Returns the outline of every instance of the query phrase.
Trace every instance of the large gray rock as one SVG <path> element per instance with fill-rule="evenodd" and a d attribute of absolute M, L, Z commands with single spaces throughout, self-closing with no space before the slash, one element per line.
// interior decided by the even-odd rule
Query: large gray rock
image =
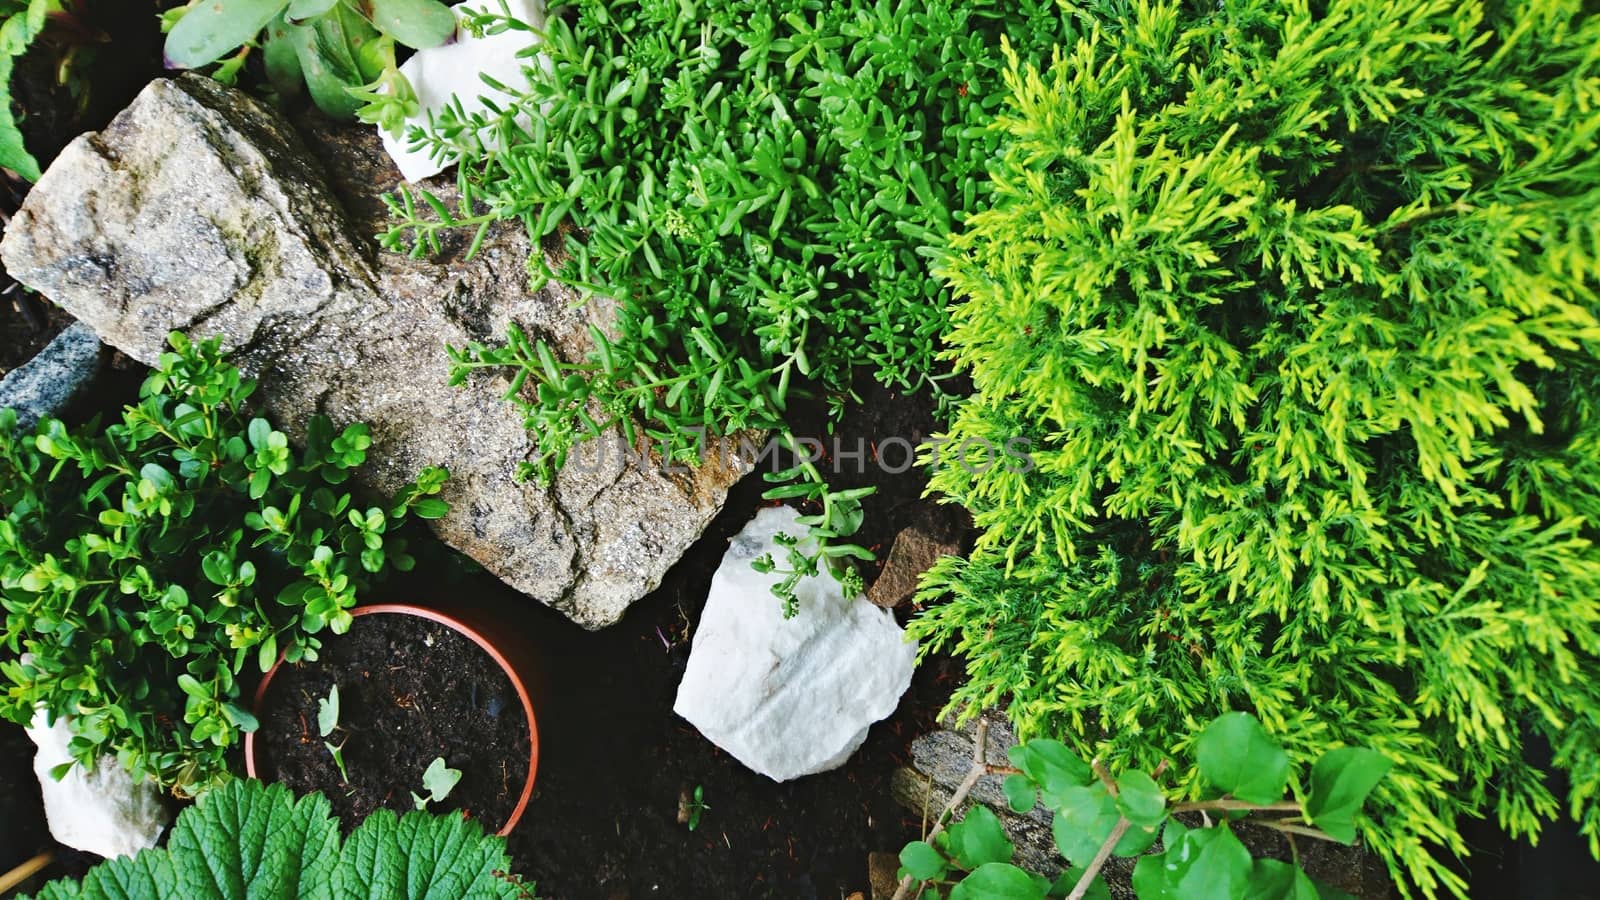
<path fill-rule="evenodd" d="M 75 323 L 57 336 L 31 360 L 0 378 L 0 408 L 12 408 L 17 413 L 19 429 L 30 430 L 40 419 L 60 416 L 87 395 L 102 367 L 104 349 L 94 331 L 81 323 Z"/>
<path fill-rule="evenodd" d="M 451 241 L 440 260 L 415 260 L 375 249 L 368 237 L 387 225 L 380 197 L 398 181 L 374 134 L 314 130 L 311 152 L 321 156 L 334 186 L 288 122 L 247 97 L 201 77 L 155 81 L 102 132 L 81 137 L 62 152 L 7 228 L 0 253 L 11 276 L 48 296 L 128 355 L 150 364 L 173 329 L 202 337 L 220 333 L 246 372 L 260 379 L 266 411 L 293 436 L 313 413 L 371 424 L 375 443 L 364 487 L 390 493 L 428 463 L 448 466 L 451 513 L 435 525 L 440 537 L 513 586 L 591 629 L 610 624 L 656 584 L 714 515 L 745 468 L 731 453 L 713 453 L 693 472 L 667 472 L 622 451 L 621 437 L 581 446 L 549 490 L 515 480 L 518 463 L 531 457 L 535 446 L 516 411 L 501 398 L 508 384 L 499 373 L 481 373 L 459 388 L 448 387 L 446 345 L 495 340 L 512 321 L 574 361 L 589 350 L 588 324 L 611 328 L 615 306 L 602 300 L 581 306 L 563 289 L 527 292 L 528 241 L 515 224 L 495 229 L 476 259 L 464 260 L 464 239 Z"/>

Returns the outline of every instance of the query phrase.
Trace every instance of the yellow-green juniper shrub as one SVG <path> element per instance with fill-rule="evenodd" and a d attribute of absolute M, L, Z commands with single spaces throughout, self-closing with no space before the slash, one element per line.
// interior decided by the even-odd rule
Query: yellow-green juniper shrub
<path fill-rule="evenodd" d="M 1363 834 L 1412 893 L 1466 890 L 1439 858 L 1468 852 L 1456 829 L 1462 817 L 1490 815 L 1515 834 L 1536 835 L 1542 822 L 1571 814 L 1600 854 L 1600 408 L 1600 325 L 1595 287 L 1600 235 L 1600 13 L 1576 0 L 1491 3 L 1225 0 L 1220 3 L 1090 3 L 1077 12 L 1081 31 L 1044 71 L 1013 61 L 991 209 L 971 217 L 937 264 L 958 295 L 949 353 L 976 384 L 949 427 L 951 441 L 1031 439 L 1034 468 L 940 466 L 934 488 L 972 510 L 984 534 L 969 560 L 945 559 L 926 581 L 923 600 L 948 597 L 913 623 L 915 637 L 965 654 L 970 676 L 956 703 L 1006 704 L 1024 735 L 1060 734 L 1122 766 L 1149 765 L 1224 709 L 1251 710 L 1301 763 L 1340 743 L 1372 747 L 1395 761 Z M 1526 751 L 1535 738 L 1548 741 L 1571 789 L 1558 797 Z"/>

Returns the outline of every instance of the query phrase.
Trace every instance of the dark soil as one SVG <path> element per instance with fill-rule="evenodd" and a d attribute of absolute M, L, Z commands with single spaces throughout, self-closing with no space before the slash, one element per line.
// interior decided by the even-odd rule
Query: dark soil
<path fill-rule="evenodd" d="M 564 900 L 631 898 L 840 898 L 867 887 L 867 855 L 874 850 L 895 853 L 917 834 L 921 823 L 891 800 L 889 775 L 907 760 L 910 740 L 933 727 L 933 717 L 950 693 L 951 662 L 941 657 L 922 665 L 896 715 L 872 728 L 866 743 L 842 769 L 779 785 L 750 771 L 702 737 L 671 710 L 711 575 L 729 537 L 749 520 L 760 483 L 742 488 L 702 543 L 667 578 L 663 589 L 635 605 L 621 623 L 600 632 L 586 632 L 483 575 L 448 586 L 409 585 L 423 601 L 431 591 L 473 591 L 521 608 L 520 623 L 540 644 L 544 669 L 539 699 L 540 763 L 534 797 L 508 843 L 518 872 L 538 883 L 540 896 Z M 679 822 L 680 800 L 699 786 L 707 808 L 696 831 Z"/>
<path fill-rule="evenodd" d="M 388 589 L 389 599 L 428 602 L 429 595 L 467 592 L 507 609 L 509 626 L 523 629 L 539 647 L 544 668 L 536 699 L 541 748 L 534 799 L 508 842 L 518 872 L 538 883 L 540 896 L 568 900 L 635 898 L 839 898 L 868 889 L 868 853 L 895 853 L 919 835 L 922 822 L 894 803 L 888 783 L 893 770 L 908 763 L 910 741 L 933 728 L 935 717 L 949 696 L 957 665 L 942 655 L 924 662 L 895 715 L 873 727 L 865 744 L 842 769 L 781 784 L 749 771 L 671 711 L 700 612 L 728 541 L 763 504 L 764 481 L 753 475 L 732 491 L 723 512 L 653 594 L 633 606 L 620 624 L 589 633 L 486 576 L 430 583 L 409 579 Z M 921 469 L 886 476 L 871 458 L 871 447 L 888 436 L 926 437 L 934 425 L 926 395 L 901 396 L 863 386 L 865 405 L 838 429 L 840 445 L 849 454 L 860 439 L 868 454 L 860 466 L 848 458 L 837 469 L 838 486 L 877 483 L 881 492 L 867 500 L 862 543 L 886 548 L 901 527 L 948 514 L 919 498 L 925 483 Z M 699 786 L 707 808 L 693 833 L 680 819 L 680 805 Z M 829 469 L 837 460 L 831 437 L 814 430 L 829 449 Z"/>
<path fill-rule="evenodd" d="M 348 831 L 378 807 L 401 812 L 414 808 L 412 793 L 425 794 L 422 775 L 437 757 L 464 774 L 445 800 L 429 806 L 435 812 L 460 810 L 482 822 L 487 831 L 498 831 L 509 820 L 527 780 L 530 744 L 527 720 L 511 682 L 495 661 L 470 640 L 447 626 L 411 616 L 383 614 L 358 617 L 346 635 L 325 640 L 318 661 L 279 669 L 261 709 L 261 727 L 257 737 L 258 772 L 265 781 L 283 783 L 299 794 L 321 790 Z M 319 699 L 327 697 L 336 683 L 340 694 L 339 725 L 327 739 L 318 734 Z M 349 781 L 345 783 L 324 742 L 341 746 Z"/>
<path fill-rule="evenodd" d="M 39 853 L 53 851 L 54 843 L 50 839 L 44 818 L 40 789 L 31 767 L 35 747 L 21 727 L 8 722 L 0 722 L 0 756 L 7 764 L 0 767 L 0 874 L 9 871 Z"/>
<path fill-rule="evenodd" d="M 0 272 L 0 280 L 8 284 L 0 298 L 0 377 L 27 362 L 72 322 L 71 316 L 25 291 Z"/>

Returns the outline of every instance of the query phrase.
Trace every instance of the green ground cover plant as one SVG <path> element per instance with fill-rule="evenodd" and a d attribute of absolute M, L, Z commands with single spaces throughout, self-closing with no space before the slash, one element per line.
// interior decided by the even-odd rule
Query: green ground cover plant
<path fill-rule="evenodd" d="M 191 0 L 163 15 L 162 25 L 167 34 L 165 53 L 168 65 L 183 68 L 211 67 L 213 77 L 232 85 L 253 53 L 259 53 L 266 79 L 279 96 L 294 97 L 305 87 L 318 108 L 335 119 L 359 118 L 394 130 L 416 107 L 416 96 L 396 65 L 396 45 L 419 49 L 437 46 L 453 38 L 457 22 L 451 9 L 439 0 Z"/>
<path fill-rule="evenodd" d="M 315 793 L 297 800 L 286 787 L 239 779 L 210 792 L 178 816 L 166 846 L 98 864 L 79 881 L 56 881 L 39 891 L 35 900 L 243 900 L 254 897 L 287 900 L 340 897 L 381 897 L 390 900 L 449 898 L 464 900 L 536 900 L 533 887 L 513 875 L 502 838 L 485 835 L 478 823 L 459 815 L 436 816 L 418 811 L 399 816 L 385 809 L 372 813 L 344 838 L 325 798 Z"/>
<path fill-rule="evenodd" d="M 1468 852 L 1456 828 L 1462 817 L 1490 815 L 1514 834 L 1534 836 L 1546 820 L 1571 815 L 1600 852 L 1600 378 L 1600 153 L 1600 14 L 1576 0 L 1279 3 L 1229 0 L 1216 4 L 1084 4 L 1077 32 L 1046 69 L 1014 61 L 991 205 L 948 243 L 936 266 L 958 296 L 950 354 L 977 387 L 952 420 L 949 440 L 1031 438 L 1035 469 L 936 469 L 935 489 L 971 509 L 984 533 L 969 560 L 945 559 L 925 582 L 924 601 L 947 597 L 911 625 L 926 647 L 964 653 L 970 677 L 955 701 L 978 708 L 1005 703 L 1024 735 L 1067 734 L 1082 752 L 1134 769 L 1191 744 L 1199 724 L 1228 709 L 1251 710 L 1301 764 L 1340 744 L 1371 747 L 1395 763 L 1361 832 L 1411 895 L 1466 891 L 1440 858 Z M 1542 742 L 1554 753 L 1547 767 L 1529 755 Z"/>
<path fill-rule="evenodd" d="M 78 764 L 92 766 L 108 752 L 139 777 L 147 776 L 183 795 L 197 793 L 227 777 L 226 752 L 257 723 L 241 704 L 239 678 L 249 666 L 265 672 L 281 655 L 291 662 L 316 658 L 320 634 L 347 631 L 356 599 L 385 574 L 414 564 L 398 529 L 411 518 L 439 518 L 448 508 L 436 495 L 448 473 L 429 467 L 386 507 L 359 507 L 346 483 L 372 443 L 364 424 L 337 429 L 323 416 L 311 420 L 304 452 L 292 449 L 285 434 L 247 410 L 256 385 L 223 359 L 218 338 L 198 343 L 173 333 L 171 347 L 118 424 L 73 429 L 47 418 L 30 434 L 19 431 L 13 411 L 0 409 L 0 606 L 6 615 L 0 637 L 0 715 L 27 724 L 41 705 L 53 716 L 71 715 L 71 752 Z"/>
<path fill-rule="evenodd" d="M 1250 714 L 1237 712 L 1217 717 L 1197 738 L 1195 756 L 1205 798 L 1194 801 L 1172 796 L 1162 783 L 1165 760 L 1152 773 L 1131 769 L 1114 778 L 1098 760 L 1085 761 L 1060 741 L 1042 737 L 1010 748 L 1008 768 L 976 762 L 972 777 L 1005 773 L 1004 792 L 1011 810 L 1024 814 L 1041 804 L 1049 811 L 1057 849 L 1070 865 L 1054 880 L 1013 865 L 1014 847 L 997 815 L 985 806 L 974 805 L 952 825 L 948 808 L 927 840 L 909 843 L 900 855 L 902 881 L 896 900 L 918 889 L 917 896 L 955 900 L 1043 900 L 1047 897 L 1106 900 L 1112 896 L 1100 873 L 1110 857 L 1138 857 L 1131 884 L 1139 900 L 1333 900 L 1350 896 L 1316 881 L 1299 868 L 1297 838 L 1352 843 L 1364 800 L 1390 769 L 1391 761 L 1374 751 L 1350 746 L 1329 751 L 1297 778 L 1287 754 Z M 1287 836 L 1296 860 L 1254 859 L 1234 831 L 1241 826 L 1273 829 Z M 1160 852 L 1149 852 L 1159 839 Z"/>
<path fill-rule="evenodd" d="M 456 381 L 481 368 L 502 372 L 539 445 L 525 475 L 548 480 L 573 445 L 619 422 L 633 441 L 636 416 L 653 444 L 697 462 L 698 432 L 728 436 L 746 429 L 769 429 L 798 452 L 786 416 L 802 396 L 824 401 L 837 415 L 861 375 L 904 390 L 925 386 L 936 371 L 934 356 L 950 295 L 929 273 L 919 248 L 945 234 L 990 191 L 983 176 L 1000 138 L 984 128 L 1002 100 L 997 38 L 1006 33 L 1023 56 L 1046 54 L 1063 23 L 1054 0 L 584 0 L 550 21 L 542 43 L 549 69 L 529 61 L 526 84 L 498 85 L 511 95 L 484 113 L 445 112 L 411 139 L 459 165 L 459 205 L 407 190 L 391 200 L 396 219 L 383 244 L 418 254 L 438 251 L 444 230 L 474 229 L 479 240 L 496 220 L 519 219 L 535 240 L 559 239 L 565 258 L 554 271 L 537 251 L 528 264 L 536 282 L 552 279 L 619 301 L 615 334 L 595 334 L 597 349 L 587 360 L 560 361 L 538 337 L 513 330 L 503 346 L 475 345 L 454 350 Z M 830 490 L 817 467 L 804 463 L 778 475 L 771 498 L 812 501 L 821 511 L 808 521 L 820 550 L 789 568 L 804 574 L 867 551 L 841 542 L 860 524 L 859 498 Z M 529 28 L 502 15 L 474 17 L 480 31 Z M 827 566 L 853 587 L 848 566 Z"/>

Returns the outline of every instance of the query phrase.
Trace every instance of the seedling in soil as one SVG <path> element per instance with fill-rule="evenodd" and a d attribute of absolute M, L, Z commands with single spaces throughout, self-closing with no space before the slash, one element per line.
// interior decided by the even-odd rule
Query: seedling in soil
<path fill-rule="evenodd" d="M 340 703 L 338 686 L 334 684 L 327 697 L 318 701 L 319 708 L 318 715 L 319 736 L 326 738 L 337 728 L 340 715 Z"/>
<path fill-rule="evenodd" d="M 678 820 L 682 824 L 686 824 L 691 833 L 697 829 L 703 814 L 709 807 L 704 802 L 703 798 L 704 794 L 703 785 L 697 785 L 694 789 L 692 797 L 686 790 L 680 797 Z"/>
<path fill-rule="evenodd" d="M 463 774 L 461 770 L 448 768 L 445 760 L 440 757 L 433 760 L 423 775 L 423 787 L 428 795 L 424 796 L 413 792 L 412 797 L 417 810 L 426 810 L 430 802 L 443 802 L 460 780 Z"/>
<path fill-rule="evenodd" d="M 347 741 L 341 743 L 337 746 L 328 741 L 324 743 L 325 748 L 329 751 L 341 775 L 342 782 L 348 784 L 348 775 L 345 762 L 342 755 L 342 748 Z"/>
<path fill-rule="evenodd" d="M 327 697 L 318 701 L 318 720 L 319 736 L 326 738 L 337 728 L 340 714 L 340 705 L 338 688 L 336 684 L 331 687 Z M 349 781 L 345 762 L 342 755 L 342 749 L 347 740 L 337 746 L 325 740 L 324 746 L 330 753 L 341 775 L 341 780 L 346 783 Z"/>

